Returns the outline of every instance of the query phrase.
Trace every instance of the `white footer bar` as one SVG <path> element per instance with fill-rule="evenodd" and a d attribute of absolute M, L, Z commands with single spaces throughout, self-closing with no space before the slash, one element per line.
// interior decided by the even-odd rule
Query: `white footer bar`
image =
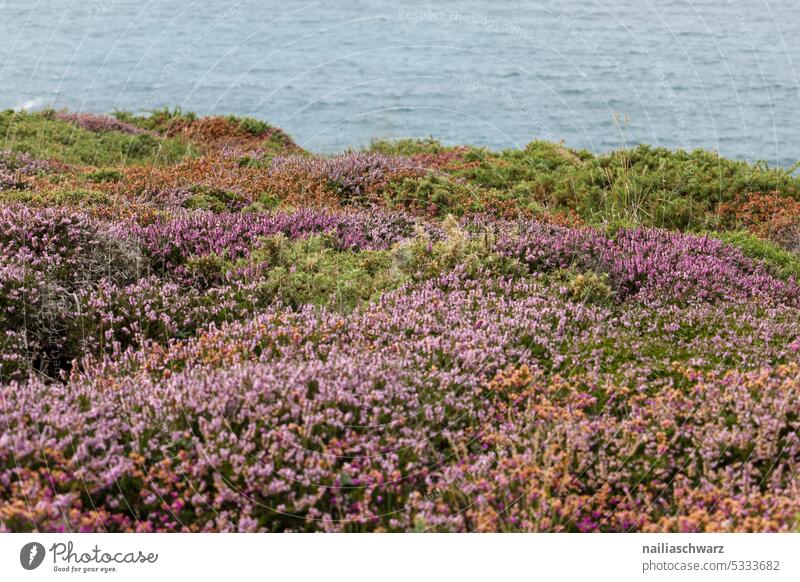
<path fill-rule="evenodd" d="M 258 577 L 264 580 L 323 580 L 327 582 L 365 580 L 528 580 L 577 580 L 584 577 L 594 580 L 800 580 L 800 534 L 427 534 L 1 534 L 0 539 L 0 580 L 98 579 L 111 580 L 182 579 L 218 577 L 239 581 Z"/>

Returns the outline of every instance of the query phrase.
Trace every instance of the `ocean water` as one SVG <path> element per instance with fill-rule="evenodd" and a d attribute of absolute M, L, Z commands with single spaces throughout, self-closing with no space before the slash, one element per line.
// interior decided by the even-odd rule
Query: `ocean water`
<path fill-rule="evenodd" d="M 726 156 L 790 166 L 800 158 L 800 0 L 623 0 L 395 2 L 368 0 L 289 2 L 239 0 L 0 0 L 0 108 L 65 108 L 96 112 L 148 109 L 177 106 L 203 114 L 249 114 L 285 128 L 302 146 L 321 153 L 362 146 L 374 138 L 435 137 L 446 143 L 471 143 L 495 148 L 520 147 L 534 139 L 562 140 L 569 146 L 601 151 L 639 143 L 686 149 L 715 149 Z"/>

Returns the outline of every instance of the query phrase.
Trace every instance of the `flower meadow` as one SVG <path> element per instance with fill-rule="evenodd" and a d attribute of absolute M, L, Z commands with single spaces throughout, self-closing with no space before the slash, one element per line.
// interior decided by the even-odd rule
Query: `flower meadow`
<path fill-rule="evenodd" d="M 280 130 L 257 120 L 229 117 L 206 118 L 167 109 L 147 116 L 54 112 L 1 114 L 7 130 L 0 163 L 0 532 L 105 532 L 733 532 L 799 531 L 800 527 L 800 272 L 795 217 L 783 211 L 800 203 L 800 181 L 789 172 L 718 158 L 712 154 L 640 148 L 600 155 L 542 142 L 502 153 L 429 141 L 376 142 L 366 149 L 323 158 L 304 151 Z M 129 152 L 144 138 L 158 146 Z"/>

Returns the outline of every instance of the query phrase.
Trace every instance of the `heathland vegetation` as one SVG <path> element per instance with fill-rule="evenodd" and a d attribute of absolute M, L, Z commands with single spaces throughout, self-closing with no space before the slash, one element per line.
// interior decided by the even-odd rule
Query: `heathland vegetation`
<path fill-rule="evenodd" d="M 0 113 L 0 531 L 797 531 L 800 508 L 800 180 L 793 170 L 729 160 L 707 151 L 682 152 L 646 146 L 600 154 L 542 141 L 501 152 L 428 140 L 376 141 L 365 149 L 323 157 L 304 150 L 281 130 L 254 119 L 163 110 L 145 114 L 88 115 L 59 111 Z"/>

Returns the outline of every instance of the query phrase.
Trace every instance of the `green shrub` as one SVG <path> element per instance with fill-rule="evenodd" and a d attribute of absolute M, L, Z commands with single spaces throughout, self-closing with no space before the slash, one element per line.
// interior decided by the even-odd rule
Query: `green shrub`
<path fill-rule="evenodd" d="M 280 198 L 274 194 L 269 192 L 264 192 L 254 202 L 243 208 L 243 212 L 260 213 L 265 213 L 272 212 L 280 206 L 282 202 Z M 290 207 L 283 205 L 282 209 L 287 212 Z"/>
<path fill-rule="evenodd" d="M 204 185 L 195 185 L 190 188 L 192 195 L 184 202 L 183 206 L 188 209 L 197 210 L 207 210 L 218 213 L 240 210 L 245 206 L 246 200 L 242 195 L 229 191 Z"/>
<path fill-rule="evenodd" d="M 466 209 L 474 207 L 477 189 L 468 185 L 458 182 L 447 176 L 431 174 L 420 177 L 409 177 L 390 184 L 387 188 L 384 195 L 390 205 L 413 210 L 420 210 L 434 216 L 444 216 L 448 214 L 463 215 Z"/>
<path fill-rule="evenodd" d="M 214 254 L 199 256 L 193 256 L 188 258 L 185 265 L 185 269 L 196 284 L 203 288 L 208 288 L 223 281 L 227 272 L 231 270 L 233 265 L 223 257 Z"/>
<path fill-rule="evenodd" d="M 268 271 L 266 278 L 259 286 L 258 292 L 264 304 L 279 301 L 294 308 L 309 304 L 319 306 L 325 305 L 344 311 L 351 310 L 361 303 L 376 298 L 381 292 L 400 285 L 402 281 L 394 277 L 390 270 L 391 264 L 389 253 L 385 251 L 349 251 L 339 249 L 335 240 L 329 236 L 322 235 L 289 242 L 282 236 L 270 237 L 264 240 L 247 261 L 238 263 L 239 268 L 254 264 Z"/>
<path fill-rule="evenodd" d="M 86 189 L 61 189 L 52 191 L 32 191 L 22 190 L 0 191 L 0 201 L 7 203 L 22 203 L 36 207 L 61 206 L 75 206 L 86 208 L 111 205 L 113 201 L 111 196 L 104 192 Z"/>
<path fill-rule="evenodd" d="M 558 189 L 568 173 L 580 166 L 592 156 L 587 152 L 568 149 L 559 144 L 539 141 L 533 141 L 523 150 L 510 149 L 499 152 L 492 152 L 484 148 L 471 148 L 465 156 L 464 161 L 470 166 L 456 171 L 456 175 L 476 184 L 489 188 L 508 189 L 521 182 L 527 182 L 539 185 L 542 193 L 551 196 L 554 191 Z"/>
<path fill-rule="evenodd" d="M 393 260 L 393 269 L 411 279 L 419 281 L 434 278 L 459 266 L 464 268 L 468 276 L 478 276 L 482 273 L 489 273 L 509 277 L 521 276 L 528 273 L 517 260 L 503 257 L 494 252 L 494 237 L 491 230 L 486 229 L 471 236 L 461 228 L 452 215 L 446 218 L 442 224 L 446 235 L 444 239 L 434 242 L 421 229 L 414 238 L 394 246 L 391 251 Z"/>
<path fill-rule="evenodd" d="M 614 293 L 609 283 L 608 273 L 596 273 L 592 271 L 580 272 L 572 270 L 562 270 L 554 273 L 552 279 L 562 284 L 566 290 L 567 297 L 571 300 L 585 303 L 608 304 L 613 300 Z"/>
<path fill-rule="evenodd" d="M 419 154 L 435 154 L 443 152 L 454 148 L 449 148 L 442 146 L 440 142 L 432 138 L 422 139 L 381 140 L 373 140 L 369 146 L 368 151 L 379 153 L 386 155 L 413 156 Z"/>
<path fill-rule="evenodd" d="M 494 242 L 489 230 L 478 236 L 469 236 L 451 216 L 442 223 L 446 233 L 445 239 L 433 241 L 420 229 L 416 236 L 395 245 L 390 250 L 374 251 L 369 250 L 355 251 L 341 249 L 333 236 L 322 235 L 291 241 L 280 235 L 262 239 L 248 258 L 229 264 L 217 256 L 191 260 L 188 266 L 190 273 L 202 282 L 218 281 L 225 276 L 231 281 L 242 273 L 245 278 L 255 274 L 259 281 L 257 293 L 259 306 L 279 302 L 295 308 L 305 305 L 326 306 L 342 311 L 349 311 L 364 303 L 376 300 L 383 294 L 409 282 L 429 280 L 458 267 L 464 268 L 468 276 L 478 276 L 489 272 L 505 276 L 524 276 L 527 272 L 518 261 L 501 257 L 493 252 Z"/>
<path fill-rule="evenodd" d="M 551 142 L 533 141 L 523 150 L 506 150 L 495 152 L 480 148 L 472 148 L 464 155 L 465 166 L 452 171 L 452 175 L 478 187 L 507 193 L 506 197 L 516 203 L 534 201 L 552 211 L 576 210 L 588 223 L 600 225 L 616 222 L 688 230 L 699 230 L 717 226 L 716 211 L 721 203 L 732 201 L 751 192 L 779 191 L 784 195 L 800 198 L 800 179 L 788 170 L 721 158 L 717 154 L 702 150 L 690 152 L 669 150 L 645 145 L 596 156 L 585 150 L 574 150 Z"/>
<path fill-rule="evenodd" d="M 715 221 L 715 212 L 719 205 L 751 192 L 763 192 L 777 190 L 791 196 L 800 195 L 800 180 L 792 176 L 786 170 L 722 158 L 714 153 L 701 150 L 690 152 L 669 150 L 642 145 L 633 149 L 615 151 L 590 160 L 579 167 L 559 184 L 565 190 L 563 198 L 575 200 L 576 210 L 589 222 L 597 224 L 612 220 L 625 219 L 644 225 L 682 229 L 704 229 Z"/>
<path fill-rule="evenodd" d="M 122 180 L 122 173 L 113 169 L 99 169 L 87 175 L 86 177 L 88 181 L 96 183 L 113 182 L 118 182 Z"/>
<path fill-rule="evenodd" d="M 53 159 L 72 164 L 99 166 L 103 167 L 130 164 L 172 164 L 193 153 L 188 146 L 173 139 L 159 138 L 146 134 L 133 135 L 114 131 L 92 132 L 81 129 L 71 123 L 57 119 L 49 112 L 33 113 L 7 110 L 0 113 L 0 150 L 5 149 L 24 152 L 41 159 Z"/>
<path fill-rule="evenodd" d="M 230 123 L 236 126 L 239 130 L 254 136 L 262 136 L 274 128 L 266 122 L 250 117 L 239 117 L 232 115 L 225 117 Z"/>

